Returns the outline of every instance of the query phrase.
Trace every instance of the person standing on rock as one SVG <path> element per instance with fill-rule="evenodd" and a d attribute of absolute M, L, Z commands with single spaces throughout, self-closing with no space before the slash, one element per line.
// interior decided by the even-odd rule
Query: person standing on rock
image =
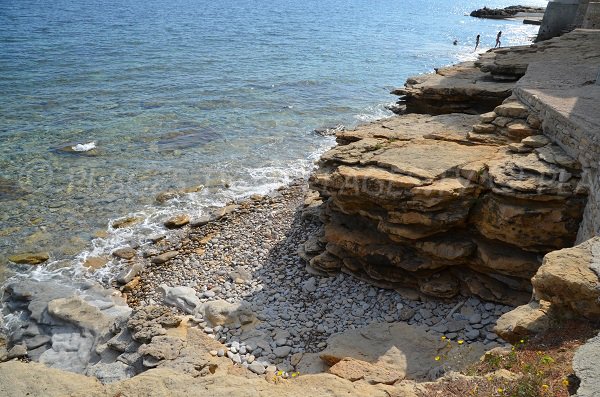
<path fill-rule="evenodd" d="M 480 36 L 479 33 L 476 37 L 476 44 L 474 50 L 475 51 L 476 51 L 479 45 L 480 41 Z"/>
<path fill-rule="evenodd" d="M 499 31 L 497 35 L 496 40 L 495 47 L 493 48 L 499 47 L 501 46 L 501 42 L 500 40 L 502 33 L 502 31 Z"/>

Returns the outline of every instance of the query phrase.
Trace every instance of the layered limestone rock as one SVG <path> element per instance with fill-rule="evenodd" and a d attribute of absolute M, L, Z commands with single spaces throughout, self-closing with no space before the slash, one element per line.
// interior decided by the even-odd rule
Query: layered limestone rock
<path fill-rule="evenodd" d="M 530 45 L 501 48 L 489 51 L 481 56 L 475 64 L 485 73 L 489 73 L 492 78 L 499 81 L 515 81 L 524 76 L 530 63 L 539 62 L 561 62 L 566 64 L 584 63 L 600 57 L 600 49 L 597 45 L 597 39 L 593 35 L 598 35 L 598 31 L 576 30 L 567 34 Z"/>
<path fill-rule="evenodd" d="M 355 131 L 344 131 L 337 134 L 338 146 L 323 155 L 318 169 L 311 179 L 311 186 L 326 200 L 322 207 L 323 230 L 318 239 L 309 240 L 302 251 L 314 271 L 330 273 L 342 270 L 384 288 L 413 287 L 430 296 L 449 298 L 461 293 L 477 295 L 484 299 L 510 304 L 523 303 L 529 300 L 531 293 L 530 279 L 539 268 L 544 253 L 573 245 L 586 199 L 586 189 L 581 185 L 579 164 L 541 135 L 539 120 L 524 106 L 511 97 L 493 111 L 479 116 L 456 114 L 434 116 L 411 114 L 364 126 Z"/>
<path fill-rule="evenodd" d="M 496 333 L 507 340 L 514 341 L 529 335 L 537 334 L 549 328 L 554 320 L 561 318 L 571 318 L 600 323 L 600 237 L 595 237 L 575 247 L 550 252 L 544 258 L 542 265 L 532 279 L 534 290 L 534 300 L 527 305 L 521 306 L 507 313 L 500 318 L 495 328 Z"/>
<path fill-rule="evenodd" d="M 394 89 L 391 93 L 402 97 L 399 104 L 406 104 L 406 110 L 411 113 L 442 114 L 461 112 L 474 114 L 491 110 L 510 95 L 514 86 L 514 82 L 498 83 L 491 78 L 490 74 L 479 69 L 474 62 L 464 62 L 457 65 L 435 69 L 434 73 L 425 74 L 409 78 L 403 88 Z"/>
<path fill-rule="evenodd" d="M 448 67 L 438 68 L 432 73 L 428 73 L 407 79 L 404 87 L 393 90 L 392 94 L 401 96 L 398 106 L 406 105 L 406 111 L 410 113 L 445 114 L 457 112 L 474 114 L 490 111 L 511 95 L 517 80 L 524 76 L 530 63 L 541 63 L 546 65 L 551 62 L 566 65 L 577 63 L 588 63 L 595 67 L 593 61 L 600 56 L 600 48 L 595 37 L 598 31 L 576 30 L 565 35 L 531 45 L 493 49 L 484 54 L 475 62 L 464 62 Z"/>

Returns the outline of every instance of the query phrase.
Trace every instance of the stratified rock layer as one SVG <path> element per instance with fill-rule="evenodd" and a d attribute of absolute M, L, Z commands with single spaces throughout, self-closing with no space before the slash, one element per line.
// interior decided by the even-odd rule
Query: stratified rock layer
<path fill-rule="evenodd" d="M 312 268 L 320 272 L 330 273 L 341 270 L 385 288 L 413 287 L 430 296 L 449 298 L 461 293 L 474 294 L 488 300 L 511 304 L 527 302 L 531 292 L 530 278 L 535 274 L 545 253 L 572 245 L 576 236 L 586 198 L 586 190 L 580 185 L 580 164 L 540 135 L 538 122 L 523 105 L 510 98 L 492 112 L 479 116 L 456 114 L 434 116 L 411 114 L 362 127 L 355 131 L 342 131 L 337 136 L 339 145 L 322 156 L 319 169 L 311 179 L 311 186 L 326 199 L 322 211 L 323 229 L 319 244 L 326 249 L 316 256 L 314 240 L 304 250 Z"/>

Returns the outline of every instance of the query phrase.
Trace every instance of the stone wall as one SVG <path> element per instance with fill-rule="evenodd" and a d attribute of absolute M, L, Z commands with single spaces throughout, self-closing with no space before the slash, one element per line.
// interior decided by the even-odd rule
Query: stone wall
<path fill-rule="evenodd" d="M 546 40 L 558 36 L 566 30 L 570 30 L 575 26 L 579 5 L 579 0 L 555 0 L 548 3 L 538 34 L 537 39 L 539 41 Z"/>
<path fill-rule="evenodd" d="M 542 132 L 560 146 L 567 153 L 581 163 L 583 169 L 582 178 L 589 192 L 589 197 L 577 238 L 578 244 L 600 233 L 600 91 L 595 83 L 599 66 L 587 64 L 566 65 L 560 61 L 553 63 L 534 63 L 529 65 L 528 74 L 517 85 L 513 94 L 530 107 L 542 121 Z"/>

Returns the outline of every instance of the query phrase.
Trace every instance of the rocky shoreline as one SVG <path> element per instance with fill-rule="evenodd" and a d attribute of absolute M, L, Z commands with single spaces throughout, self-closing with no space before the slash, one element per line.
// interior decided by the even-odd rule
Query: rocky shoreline
<path fill-rule="evenodd" d="M 10 331 L 5 345 L 0 344 L 0 363 L 0 391 L 8 395 L 39 394 L 42 387 L 47 395 L 172 395 L 196 388 L 217 395 L 245 395 L 250 389 L 261 395 L 372 395 L 427 396 L 422 386 L 426 380 L 446 382 L 458 371 L 477 362 L 486 350 L 507 346 L 505 341 L 528 336 L 549 327 L 548 301 L 561 313 L 579 313 L 591 321 L 597 318 L 597 276 L 586 267 L 595 262 L 596 240 L 573 248 L 589 191 L 581 164 L 544 135 L 544 120 L 512 94 L 517 80 L 527 72 L 528 64 L 561 54 L 569 59 L 586 58 L 588 41 L 567 39 L 486 53 L 478 62 L 462 64 L 410 79 L 399 93 L 410 113 L 354 129 L 336 131 L 338 146 L 323 155 L 310 181 L 297 181 L 266 196 L 257 195 L 230 204 L 199 220 L 177 213 L 164 224 L 170 231 L 150 238 L 146 245 L 120 247 L 109 258 L 87 258 L 88 271 L 100 271 L 110 258 L 119 268 L 110 290 L 92 282 L 75 283 L 69 289 L 56 280 L 15 280 L 2 294 Z M 576 258 L 585 282 L 556 275 L 565 267 L 565 258 Z M 39 385 L 26 379 L 31 372 L 46 379 Z M 514 306 L 531 300 L 533 275 L 534 301 L 513 311 Z M 22 361 L 36 360 L 53 369 Z"/>
<path fill-rule="evenodd" d="M 536 15 L 543 16 L 545 9 L 544 7 L 536 7 L 516 5 L 517 6 L 509 6 L 504 8 L 498 9 L 493 9 L 486 7 L 471 12 L 469 16 L 481 18 L 496 19 L 502 19 L 511 18 L 519 15 L 520 14 L 527 14 L 528 17 L 532 14 Z"/>

